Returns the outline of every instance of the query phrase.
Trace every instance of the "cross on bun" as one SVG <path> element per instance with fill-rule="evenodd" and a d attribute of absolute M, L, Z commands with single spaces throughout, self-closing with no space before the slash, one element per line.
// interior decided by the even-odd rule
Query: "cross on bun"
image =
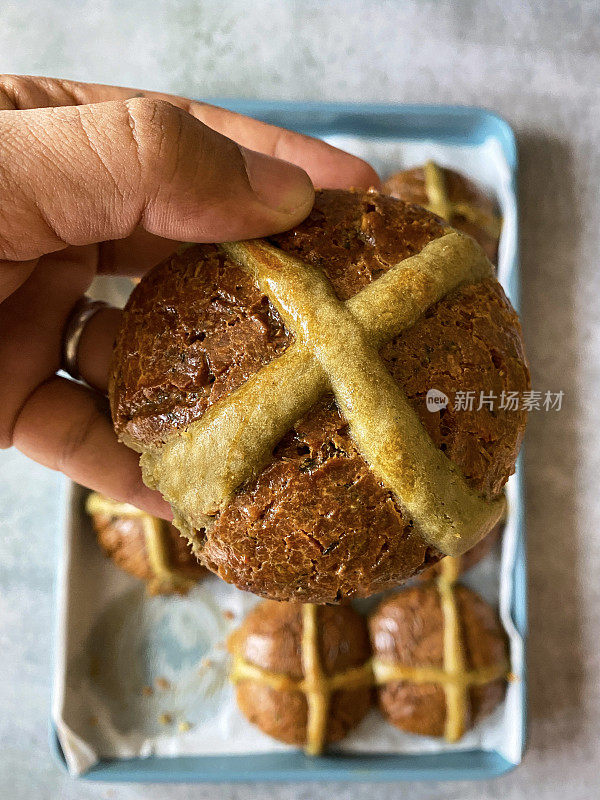
<path fill-rule="evenodd" d="M 453 402 L 456 391 L 521 392 L 530 386 L 519 321 L 478 246 L 424 209 L 375 192 L 322 190 L 309 217 L 293 230 L 246 246 L 193 245 L 165 261 L 143 278 L 128 302 L 115 346 L 109 390 L 114 427 L 121 440 L 141 453 L 145 482 L 162 491 L 174 508 L 176 525 L 185 532 L 202 562 L 229 583 L 268 598 L 329 604 L 393 587 L 423 570 L 461 542 L 460 529 L 472 536 L 463 551 L 489 531 L 502 515 L 501 489 L 514 468 L 527 419 L 524 410 L 457 409 Z M 287 315 L 284 289 L 276 301 L 264 289 L 270 278 L 285 280 L 288 273 L 311 295 L 320 292 L 326 299 L 307 310 L 325 326 L 317 347 L 319 332 L 294 330 L 292 291 Z M 386 331 L 381 341 L 366 332 L 362 343 L 357 309 L 368 287 L 378 290 L 392 274 L 397 282 L 389 303 L 384 295 L 368 323 Z M 393 414 L 399 402 L 400 433 L 373 456 L 371 452 L 393 428 L 381 424 L 380 411 Z M 425 397 L 433 387 L 451 398 L 447 408 L 428 412 Z M 335 305 L 349 335 L 347 351 L 329 311 Z M 365 358 L 384 387 L 380 409 Z M 395 303 L 403 308 L 402 330 L 393 335 Z M 262 442 L 249 466 L 237 451 L 252 453 L 253 436 Z M 261 280 L 251 272 L 264 255 Z M 239 394 L 250 397 L 251 405 L 234 405 Z M 285 366 L 289 380 L 283 385 L 276 377 Z M 369 392 L 354 380 L 361 369 Z M 370 414 L 360 410 L 369 394 Z M 474 265 L 461 273 L 463 257 Z M 471 509 L 461 519 L 461 502 Z M 392 474 L 399 486 L 385 481 Z M 357 365 L 354 352 L 364 354 Z"/>
<path fill-rule="evenodd" d="M 128 504 L 119 503 L 99 493 L 93 493 L 87 496 L 86 507 L 96 533 L 98 542 L 104 553 L 122 570 L 146 583 L 149 594 L 185 594 L 200 580 L 208 574 L 191 551 L 190 545 L 174 526 L 162 520 L 158 520 Z"/>
<path fill-rule="evenodd" d="M 267 734 L 281 741 L 305 747 L 310 754 L 318 755 L 328 743 L 337 742 L 361 721 L 369 709 L 372 698 L 369 638 L 365 621 L 351 606 L 325 607 L 264 601 L 256 605 L 229 639 L 228 647 L 233 658 L 231 678 L 235 685 L 238 705 L 244 715 Z M 312 649 L 317 660 L 307 658 Z M 312 628 L 306 627 L 312 620 Z"/>
<path fill-rule="evenodd" d="M 445 586 L 433 583 L 403 590 L 384 599 L 369 619 L 379 709 L 390 723 L 409 733 L 445 738 L 455 742 L 480 719 L 488 714 L 503 700 L 509 671 L 509 659 L 506 635 L 494 609 L 470 588 L 450 583 Z M 454 636 L 448 636 L 448 627 L 453 621 L 455 625 Z M 450 610 L 445 607 L 449 600 Z"/>

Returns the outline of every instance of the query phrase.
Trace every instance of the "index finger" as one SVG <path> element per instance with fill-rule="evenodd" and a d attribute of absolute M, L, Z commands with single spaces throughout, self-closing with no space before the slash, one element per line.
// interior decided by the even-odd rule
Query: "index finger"
<path fill-rule="evenodd" d="M 262 122 L 216 106 L 173 95 L 122 87 L 83 83 L 57 79 L 36 77 L 0 76 L 0 109 L 12 110 L 71 105 L 79 105 L 140 97 L 165 100 L 189 113 L 208 126 L 247 148 L 296 164 L 304 169 L 317 188 L 360 188 L 379 187 L 381 181 L 371 166 L 361 159 L 315 138 Z"/>

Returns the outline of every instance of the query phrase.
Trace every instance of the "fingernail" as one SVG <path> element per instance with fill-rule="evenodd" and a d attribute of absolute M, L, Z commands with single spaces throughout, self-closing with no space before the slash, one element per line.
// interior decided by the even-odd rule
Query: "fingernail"
<path fill-rule="evenodd" d="M 307 174 L 300 168 L 288 162 L 277 159 L 255 151 L 240 147 L 245 163 L 247 174 L 251 187 L 263 204 L 278 212 L 291 215 L 303 209 L 308 213 L 314 201 L 314 189 L 311 181 Z"/>

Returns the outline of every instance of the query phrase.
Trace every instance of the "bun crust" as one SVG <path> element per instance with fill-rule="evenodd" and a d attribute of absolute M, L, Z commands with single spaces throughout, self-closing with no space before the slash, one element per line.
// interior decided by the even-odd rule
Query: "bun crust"
<path fill-rule="evenodd" d="M 405 666 L 444 668 L 444 621 L 439 592 L 432 584 L 425 586 L 416 586 L 385 599 L 370 618 L 369 627 L 374 657 Z M 408 680 L 384 683 L 377 690 L 378 704 L 383 714 L 390 723 L 410 733 L 438 737 L 445 736 L 447 704 L 443 686 L 437 683 L 412 683 Z M 473 591 L 458 584 L 454 589 L 466 661 L 466 669 L 475 671 L 509 663 L 506 637 L 494 609 Z M 506 682 L 504 677 L 484 684 L 471 686 L 468 691 L 465 728 L 469 729 L 477 720 L 490 713 L 504 698 Z"/>
<path fill-rule="evenodd" d="M 230 640 L 230 649 L 249 663 L 269 672 L 287 676 L 296 681 L 302 680 L 304 676 L 301 651 L 302 627 L 302 605 L 267 601 L 256 605 Z M 252 680 L 237 682 L 236 691 L 238 705 L 245 716 L 267 734 L 281 741 L 301 746 L 306 744 L 308 708 L 306 697 L 302 692 L 276 689 Z M 370 647 L 366 624 L 362 617 L 349 606 L 319 607 L 318 612 L 318 630 L 320 659 L 324 673 L 329 677 L 363 665 L 369 659 Z M 332 694 L 328 711 L 325 742 L 334 742 L 343 738 L 365 715 L 371 705 L 372 693 L 370 686 L 366 685 L 358 688 L 337 690 Z"/>
<path fill-rule="evenodd" d="M 103 551 L 117 566 L 133 576 L 150 584 L 154 583 L 155 576 L 150 563 L 147 550 L 142 519 L 101 513 L 94 513 L 92 519 L 98 541 Z M 168 559 L 170 567 L 176 574 L 191 581 L 199 580 L 207 574 L 206 570 L 191 551 L 189 544 L 173 525 L 164 522 L 164 527 L 168 534 Z"/>
<path fill-rule="evenodd" d="M 262 474 L 240 487 L 211 530 L 195 532 L 195 548 L 204 563 L 228 582 L 265 597 L 327 604 L 352 596 L 364 596 L 397 585 L 440 559 L 440 552 L 425 542 L 359 453 L 331 395 L 323 397 L 280 441 Z M 271 360 L 282 354 L 293 339 L 273 306 L 245 273 L 213 245 L 196 245 L 160 264 L 137 285 L 127 306 L 115 348 L 109 392 L 115 429 L 122 440 L 139 451 L 161 443 L 196 419 Z M 513 469 L 526 422 L 525 412 L 487 410 L 428 412 L 425 402 L 426 391 L 434 387 L 452 398 L 457 390 L 480 392 L 524 391 L 530 385 L 518 319 L 497 282 L 491 279 L 478 284 L 462 285 L 433 306 L 413 325 L 381 349 L 382 358 L 408 398 L 433 441 L 463 473 L 470 485 L 487 498 L 497 497 Z M 318 191 L 314 210 L 299 227 L 269 240 L 279 248 L 324 270 L 340 300 L 348 299 L 399 261 L 416 253 L 448 230 L 439 218 L 420 208 L 374 192 Z"/>

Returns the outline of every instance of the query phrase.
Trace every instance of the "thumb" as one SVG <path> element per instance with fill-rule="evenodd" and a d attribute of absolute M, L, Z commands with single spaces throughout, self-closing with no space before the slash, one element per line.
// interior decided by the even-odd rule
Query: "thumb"
<path fill-rule="evenodd" d="M 0 112 L 0 206 L 3 210 L 3 226 L 0 238 L 0 259 L 15 260 L 33 259 L 69 245 L 83 245 L 106 240 L 125 238 L 140 225 L 152 234 L 180 241 L 210 242 L 256 237 L 282 231 L 300 222 L 310 212 L 315 194 L 307 173 L 292 164 L 244 148 L 168 102 L 154 99 L 137 98 L 82 106 Z"/>

